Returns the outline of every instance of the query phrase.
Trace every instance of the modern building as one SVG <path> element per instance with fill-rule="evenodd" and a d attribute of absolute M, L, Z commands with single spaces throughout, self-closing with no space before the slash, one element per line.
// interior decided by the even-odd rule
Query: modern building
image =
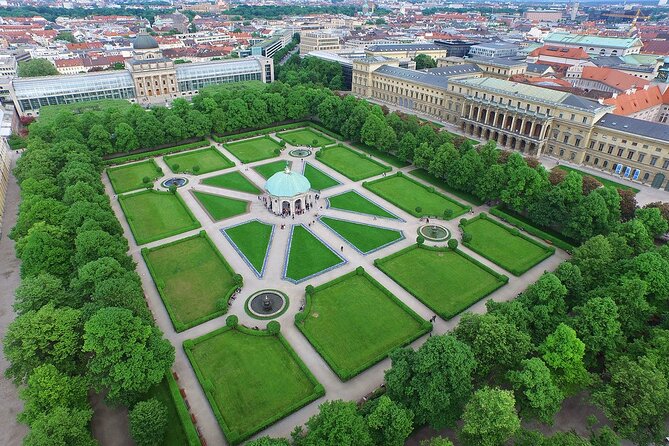
<path fill-rule="evenodd" d="M 17 75 L 17 62 L 15 57 L 11 55 L 0 55 L 0 77 L 13 77 Z"/>
<path fill-rule="evenodd" d="M 341 47 L 340 40 L 338 36 L 320 31 L 309 31 L 300 33 L 300 54 L 304 55 L 312 51 L 328 51 L 339 50 Z"/>
<path fill-rule="evenodd" d="M 470 48 L 479 42 L 464 41 L 460 40 L 435 40 L 434 43 L 447 49 L 447 57 L 464 57 L 468 55 Z"/>
<path fill-rule="evenodd" d="M 639 38 L 633 37 L 605 37 L 586 35 L 573 34 L 565 32 L 555 32 L 549 34 L 543 39 L 544 44 L 556 46 L 575 48 L 580 48 L 592 55 L 608 55 L 621 56 L 631 54 L 637 54 L 641 51 L 643 44 Z"/>
<path fill-rule="evenodd" d="M 269 39 L 266 40 L 256 45 L 251 48 L 251 55 L 264 56 L 269 58 L 273 58 L 274 54 L 285 47 L 291 42 L 293 34 L 291 30 L 282 30 Z"/>
<path fill-rule="evenodd" d="M 14 78 L 11 83 L 12 97 L 19 115 L 23 117 L 39 116 L 39 107 L 102 99 L 123 99 L 146 106 L 154 104 L 167 104 L 177 98 L 189 98 L 205 86 L 234 82 L 251 81 L 272 82 L 274 78 L 273 63 L 271 58 L 259 57 L 175 65 L 170 59 L 163 57 L 156 40 L 147 35 L 140 35 L 133 44 L 134 56 L 126 64 L 126 69 L 122 70 L 62 76 L 53 76 L 30 78 Z"/>
<path fill-rule="evenodd" d="M 374 45 L 367 48 L 366 53 L 368 57 L 381 56 L 388 58 L 401 60 L 414 59 L 417 55 L 422 54 L 427 55 L 435 59 L 446 57 L 448 54 L 448 48 L 436 43 L 407 43 L 409 44 L 386 45 Z"/>
<path fill-rule="evenodd" d="M 491 42 L 487 43 L 481 43 L 470 47 L 468 56 L 472 57 L 485 58 L 500 58 L 513 57 L 517 55 L 519 48 L 517 45 L 504 42 Z"/>

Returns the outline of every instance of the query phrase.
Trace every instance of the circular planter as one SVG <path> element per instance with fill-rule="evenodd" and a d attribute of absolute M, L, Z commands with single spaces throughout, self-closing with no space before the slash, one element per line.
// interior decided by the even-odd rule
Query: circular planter
<path fill-rule="evenodd" d="M 427 224 L 422 226 L 418 230 L 418 234 L 423 236 L 427 240 L 435 242 L 440 242 L 447 241 L 451 235 L 449 230 L 445 227 L 440 225 L 434 224 Z"/>
<path fill-rule="evenodd" d="M 263 320 L 273 319 L 283 314 L 287 311 L 289 304 L 289 300 L 286 294 L 280 291 L 268 289 L 258 291 L 251 295 L 246 301 L 244 307 L 246 313 L 254 319 Z"/>

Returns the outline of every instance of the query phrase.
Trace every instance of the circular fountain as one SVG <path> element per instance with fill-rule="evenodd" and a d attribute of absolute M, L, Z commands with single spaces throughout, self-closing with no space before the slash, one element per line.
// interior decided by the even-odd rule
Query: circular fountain
<path fill-rule="evenodd" d="M 428 224 L 421 226 L 418 230 L 419 234 L 423 236 L 427 240 L 438 242 L 447 241 L 450 237 L 450 231 L 445 227 L 440 225 L 434 224 Z"/>
<path fill-rule="evenodd" d="M 179 188 L 184 186 L 188 183 L 188 179 L 181 177 L 174 177 L 164 180 L 161 184 L 161 186 L 168 189 L 172 186 Z"/>
<path fill-rule="evenodd" d="M 301 148 L 299 149 L 294 149 L 290 151 L 289 150 L 289 155 L 293 157 L 299 158 L 303 158 L 311 155 L 312 151 L 307 149 Z"/>
<path fill-rule="evenodd" d="M 262 290 L 255 293 L 248 298 L 245 304 L 245 311 L 252 317 L 259 319 L 271 319 L 277 317 L 285 312 L 288 307 L 288 297 L 283 293 L 276 290 Z"/>

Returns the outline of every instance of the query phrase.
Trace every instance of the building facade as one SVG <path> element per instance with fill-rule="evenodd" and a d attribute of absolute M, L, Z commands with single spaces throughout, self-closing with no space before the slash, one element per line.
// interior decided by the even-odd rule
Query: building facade
<path fill-rule="evenodd" d="M 555 32 L 547 35 L 544 39 L 544 44 L 574 48 L 580 48 L 592 55 L 609 56 L 621 56 L 640 53 L 643 43 L 639 38 L 633 37 L 624 38 L 620 37 L 604 37 L 574 34 L 563 32 Z"/>
<path fill-rule="evenodd" d="M 171 60 L 163 57 L 156 41 L 148 36 L 141 36 L 134 42 L 134 57 L 126 63 L 126 70 L 121 70 L 63 76 L 53 76 L 30 78 L 14 78 L 11 83 L 11 96 L 19 115 L 23 117 L 34 117 L 39 115 L 39 107 L 103 99 L 123 99 L 146 106 L 154 104 L 168 104 L 176 98 L 188 98 L 198 93 L 201 88 L 211 85 L 234 82 L 251 81 L 272 82 L 274 78 L 273 60 L 269 58 L 259 57 L 174 65 Z"/>
<path fill-rule="evenodd" d="M 650 122 L 632 117 L 613 114 L 616 104 L 594 101 L 566 92 L 490 77 L 476 65 L 452 65 L 441 69 L 460 69 L 451 73 L 408 70 L 397 67 L 395 61 L 376 57 L 358 60 L 353 62 L 352 93 L 378 103 L 391 105 L 410 112 L 425 114 L 459 127 L 462 134 L 481 140 L 494 140 L 502 148 L 536 156 L 544 154 L 575 163 L 583 164 L 619 176 L 624 180 L 635 181 L 669 191 L 669 127 L 659 122 Z M 653 112 L 662 114 L 659 108 Z"/>
<path fill-rule="evenodd" d="M 408 43 L 406 44 L 378 45 L 371 46 L 366 49 L 366 53 L 368 57 L 380 56 L 388 58 L 401 60 L 414 59 L 417 55 L 422 54 L 429 56 L 435 59 L 446 57 L 448 54 L 448 47 L 434 43 Z"/>
<path fill-rule="evenodd" d="M 304 55 L 312 51 L 328 51 L 339 50 L 341 46 L 339 37 L 331 34 L 318 31 L 309 31 L 300 33 L 300 54 Z"/>
<path fill-rule="evenodd" d="M 488 43 L 483 43 L 472 46 L 469 51 L 469 56 L 474 57 L 496 58 L 513 57 L 517 55 L 519 48 L 517 45 L 504 42 L 492 42 Z"/>

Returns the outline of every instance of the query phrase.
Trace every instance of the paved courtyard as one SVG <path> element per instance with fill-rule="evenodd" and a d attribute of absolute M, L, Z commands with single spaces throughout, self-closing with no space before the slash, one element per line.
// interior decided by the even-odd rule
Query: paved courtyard
<path fill-rule="evenodd" d="M 352 181 L 317 160 L 313 154 L 303 159 L 291 157 L 288 152 L 296 147 L 288 145 L 279 157 L 242 165 L 223 145 L 211 143 L 235 163 L 235 167 L 197 176 L 179 175 L 189 178 L 188 184 L 176 190 L 203 227 L 139 246 L 135 243 L 126 219 L 107 176 L 103 174 L 103 181 L 110 196 L 115 197 L 112 204 L 130 243 L 130 253 L 137 264 L 149 305 L 161 329 L 176 348 L 176 359 L 173 369 L 179 374 L 179 385 L 185 389 L 192 413 L 196 416 L 199 428 L 209 444 L 226 444 L 221 429 L 182 347 L 183 341 L 197 338 L 225 325 L 225 318 L 231 314 L 237 315 L 241 324 L 263 329 L 268 321 L 254 319 L 245 313 L 244 304 L 249 296 L 261 289 L 278 289 L 290 297 L 290 305 L 287 311 L 276 319 L 281 323 L 281 333 L 326 390 L 325 395 L 255 435 L 288 436 L 295 426 L 306 422 L 324 400 L 359 400 L 383 383 L 383 371 L 390 366 L 390 361 L 385 359 L 346 382 L 340 380 L 294 324 L 294 316 L 304 304 L 304 290 L 307 285 L 318 286 L 362 266 L 375 279 L 425 320 L 432 318 L 434 313 L 374 266 L 374 261 L 415 243 L 418 228 L 425 223 L 380 198 L 362 186 L 362 181 Z M 140 252 L 142 248 L 151 248 L 194 235 L 203 229 L 234 270 L 243 276 L 244 284 L 241 294 L 230 305 L 228 313 L 181 332 L 176 332 Z M 201 180 L 237 170 L 262 189 L 266 180 L 252 168 L 276 160 L 292 162 L 292 170 L 301 172 L 307 162 L 342 183 L 322 191 L 312 210 L 302 215 L 287 218 L 276 216 L 267 210 L 259 196 L 201 184 Z M 304 224 L 317 236 L 345 259 L 347 263 L 297 284 L 282 279 L 291 225 Z M 274 235 L 268 252 L 264 274 L 260 279 L 219 230 L 254 219 L 275 225 Z M 406 238 L 365 256 L 349 245 L 318 219 L 321 215 L 404 231 Z M 468 308 L 474 312 L 484 312 L 487 298 L 502 301 L 512 299 L 547 270 L 552 270 L 569 256 L 564 252 L 559 251 L 517 278 L 460 244 L 460 250 L 495 271 L 509 276 L 509 283 Z M 250 201 L 248 213 L 220 221 L 214 222 L 192 194 L 196 191 Z M 400 219 L 389 219 L 328 208 L 327 198 L 350 190 L 354 191 L 396 215 Z M 433 334 L 441 334 L 454 328 L 459 320 L 459 315 L 447 321 L 436 317 Z M 439 222 L 450 230 L 453 238 L 461 238 L 456 219 Z M 154 159 L 165 174 L 155 184 L 171 176 L 169 167 L 160 156 Z M 474 207 L 467 218 L 488 210 L 486 206 Z M 386 175 L 391 175 L 399 171 L 408 172 L 413 166 L 400 169 L 394 168 Z M 427 339 L 426 334 L 410 345 L 417 347 Z M 381 178 L 382 174 L 365 180 Z M 446 245 L 427 242 L 426 245 Z"/>

